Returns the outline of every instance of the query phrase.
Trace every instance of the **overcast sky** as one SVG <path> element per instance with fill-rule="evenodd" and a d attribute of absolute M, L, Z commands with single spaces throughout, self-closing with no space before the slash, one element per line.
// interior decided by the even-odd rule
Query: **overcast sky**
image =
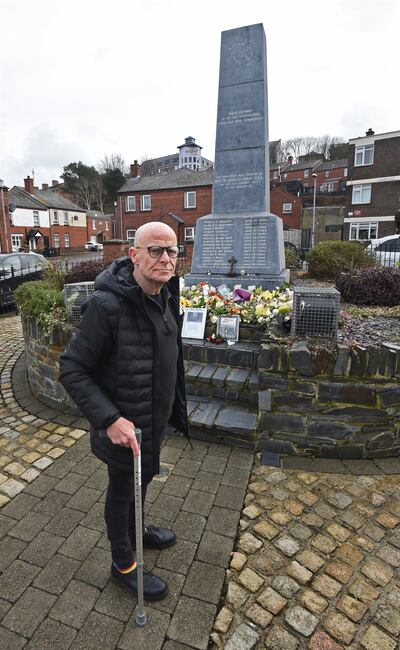
<path fill-rule="evenodd" d="M 2 30 L 0 45 L 0 176 L 8 186 L 23 184 L 23 178 L 34 169 L 36 185 L 59 178 L 64 165 L 79 160 L 96 166 L 104 154 L 120 153 L 126 161 L 169 154 L 191 134 L 202 147 L 204 157 L 214 159 L 220 40 L 222 30 L 263 22 L 267 40 L 270 139 L 286 139 L 292 136 L 329 134 L 347 139 L 361 135 L 371 126 L 376 132 L 400 130 L 399 61 L 400 3 L 396 0 L 309 0 L 305 3 L 294 0 L 148 0 L 144 2 L 125 0 L 0 0 Z"/>

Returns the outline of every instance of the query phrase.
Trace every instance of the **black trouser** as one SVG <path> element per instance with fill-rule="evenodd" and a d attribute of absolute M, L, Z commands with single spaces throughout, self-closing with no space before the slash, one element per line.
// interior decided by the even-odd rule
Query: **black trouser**
<path fill-rule="evenodd" d="M 106 497 L 105 506 L 105 518 L 107 529 L 107 534 L 111 544 L 111 549 L 112 559 L 119 568 L 126 568 L 132 564 L 134 560 L 134 552 L 136 545 L 135 506 L 134 489 L 134 473 L 123 473 L 108 467 L 109 481 Z M 142 484 L 142 516 L 144 513 L 144 502 L 146 494 L 147 484 Z"/>

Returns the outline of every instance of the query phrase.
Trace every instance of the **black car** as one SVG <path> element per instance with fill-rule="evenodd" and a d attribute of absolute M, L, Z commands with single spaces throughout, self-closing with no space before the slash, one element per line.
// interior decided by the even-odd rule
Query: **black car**
<path fill-rule="evenodd" d="M 36 253 L 31 252 L 29 253 L 20 253 L 0 254 L 0 310 L 13 307 L 14 303 L 13 292 L 20 284 L 27 281 L 40 279 L 43 271 L 50 263 L 42 256 Z"/>

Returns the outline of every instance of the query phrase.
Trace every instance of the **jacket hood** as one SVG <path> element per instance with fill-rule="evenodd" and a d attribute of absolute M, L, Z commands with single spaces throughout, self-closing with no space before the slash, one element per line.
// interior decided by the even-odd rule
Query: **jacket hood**
<path fill-rule="evenodd" d="M 95 282 L 95 290 L 110 291 L 124 298 L 133 299 L 142 290 L 133 277 L 134 266 L 129 256 L 126 256 L 113 261 L 111 265 L 97 276 Z M 173 276 L 167 284 L 170 291 L 173 295 L 178 295 L 179 291 L 179 277 Z"/>

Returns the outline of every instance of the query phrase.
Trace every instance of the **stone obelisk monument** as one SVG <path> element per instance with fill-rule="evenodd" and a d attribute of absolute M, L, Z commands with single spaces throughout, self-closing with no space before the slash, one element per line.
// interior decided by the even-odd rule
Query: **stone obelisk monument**
<path fill-rule="evenodd" d="M 185 275 L 185 285 L 206 281 L 217 286 L 224 284 L 231 288 L 239 283 L 244 288 L 254 285 L 272 289 L 288 281 L 289 272 L 285 268 L 282 219 L 270 213 L 269 188 L 269 158 L 266 41 L 262 23 L 222 32 L 213 196 L 212 214 L 201 218 L 197 221 L 191 273 Z"/>

